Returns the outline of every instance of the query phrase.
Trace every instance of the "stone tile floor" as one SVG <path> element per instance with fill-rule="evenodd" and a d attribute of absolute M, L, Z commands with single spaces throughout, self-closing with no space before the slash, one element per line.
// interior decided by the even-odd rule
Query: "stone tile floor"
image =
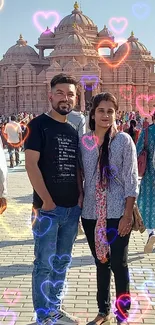
<path fill-rule="evenodd" d="M 31 294 L 31 277 L 33 258 L 33 242 L 30 223 L 32 192 L 31 186 L 24 168 L 24 154 L 20 153 L 23 161 L 20 167 L 13 170 L 9 170 L 8 183 L 8 208 L 4 215 L 0 217 L 0 315 L 0 325 L 35 325 L 35 316 L 32 303 Z M 73 250 L 72 264 L 67 275 L 67 284 L 65 297 L 63 303 L 67 312 L 78 317 L 82 325 L 95 317 L 97 313 L 96 298 L 96 290 L 95 267 L 86 240 L 84 236 L 79 236 L 76 241 Z M 144 255 L 143 252 L 144 245 L 147 239 L 146 231 L 142 236 L 138 233 L 133 233 L 130 241 L 129 258 L 129 263 L 131 279 L 132 306 L 131 311 L 131 320 L 130 324 L 143 324 L 148 325 L 155 324 L 155 253 Z M 112 305 L 114 304 L 115 294 L 113 277 L 112 279 L 111 290 Z M 115 324 L 112 312 L 112 324 Z"/>

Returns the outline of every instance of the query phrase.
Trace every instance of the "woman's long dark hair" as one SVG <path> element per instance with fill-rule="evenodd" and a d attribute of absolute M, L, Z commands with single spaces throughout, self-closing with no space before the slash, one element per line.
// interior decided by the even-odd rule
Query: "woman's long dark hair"
<path fill-rule="evenodd" d="M 111 176 L 111 172 L 109 164 L 109 144 L 112 137 L 117 133 L 117 129 L 113 126 L 110 126 L 106 133 L 105 134 L 103 143 L 100 148 L 99 153 L 99 157 L 100 177 L 100 181 L 102 185 L 103 176 L 106 179 L 108 185 L 110 177 Z M 95 131 L 95 119 L 94 121 L 95 112 L 96 108 L 97 108 L 101 101 L 111 101 L 113 104 L 116 111 L 118 110 L 118 104 L 116 99 L 111 93 L 107 92 L 103 93 L 101 93 L 95 96 L 92 103 L 92 108 L 90 112 L 89 119 L 89 127 L 91 131 Z"/>
<path fill-rule="evenodd" d="M 137 124 L 135 120 L 131 120 L 130 122 L 130 126 L 128 132 L 129 135 L 133 138 L 134 138 L 134 127 L 136 127 L 136 123 Z"/>

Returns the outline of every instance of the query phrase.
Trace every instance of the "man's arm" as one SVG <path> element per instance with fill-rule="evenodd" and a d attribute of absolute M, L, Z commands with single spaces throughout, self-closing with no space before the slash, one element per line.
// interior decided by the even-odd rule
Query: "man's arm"
<path fill-rule="evenodd" d="M 26 149 L 25 152 L 25 166 L 31 183 L 34 189 L 37 193 L 43 202 L 42 210 L 43 209 L 47 211 L 50 210 L 53 210 L 56 206 L 51 197 L 46 187 L 40 170 L 38 166 L 38 162 L 40 157 L 40 152 L 28 149 Z"/>

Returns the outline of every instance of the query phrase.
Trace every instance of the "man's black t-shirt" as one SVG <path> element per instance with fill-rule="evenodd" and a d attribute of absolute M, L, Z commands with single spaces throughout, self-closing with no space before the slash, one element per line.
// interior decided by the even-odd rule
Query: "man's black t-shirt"
<path fill-rule="evenodd" d="M 29 131 L 29 135 L 25 143 L 25 149 L 29 149 L 40 152 L 40 157 L 38 165 L 43 177 L 46 186 L 54 202 L 57 206 L 68 207 L 72 207 L 77 205 L 79 192 L 78 193 L 77 176 L 78 146 L 78 133 L 71 125 L 67 123 L 63 123 L 56 121 L 47 115 L 46 114 L 42 114 L 31 121 L 28 125 Z M 41 208 L 43 203 L 41 199 L 34 190 L 33 197 L 33 204 L 34 208 Z"/>

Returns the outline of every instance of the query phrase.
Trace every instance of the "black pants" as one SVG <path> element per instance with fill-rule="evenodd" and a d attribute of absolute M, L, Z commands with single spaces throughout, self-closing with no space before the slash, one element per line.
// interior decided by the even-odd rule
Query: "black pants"
<path fill-rule="evenodd" d="M 127 262 L 128 254 L 128 246 L 130 234 L 123 237 L 117 236 L 115 240 L 113 240 L 114 236 L 114 231 L 109 231 L 111 228 L 118 229 L 119 219 L 111 219 L 107 220 L 107 239 L 110 245 L 110 255 L 107 262 L 103 264 L 97 258 L 95 248 L 95 243 L 94 232 L 96 224 L 96 220 L 86 219 L 82 218 L 82 223 L 88 242 L 91 252 L 94 258 L 97 269 L 97 300 L 98 304 L 99 312 L 108 315 L 110 312 L 110 288 L 111 270 L 113 271 L 114 275 L 116 291 L 116 300 L 122 295 L 129 294 L 129 275 Z M 129 296 L 125 297 L 121 297 L 121 301 L 119 305 L 124 314 L 130 307 L 131 302 Z M 116 303 L 116 309 L 117 307 L 117 301 Z"/>

